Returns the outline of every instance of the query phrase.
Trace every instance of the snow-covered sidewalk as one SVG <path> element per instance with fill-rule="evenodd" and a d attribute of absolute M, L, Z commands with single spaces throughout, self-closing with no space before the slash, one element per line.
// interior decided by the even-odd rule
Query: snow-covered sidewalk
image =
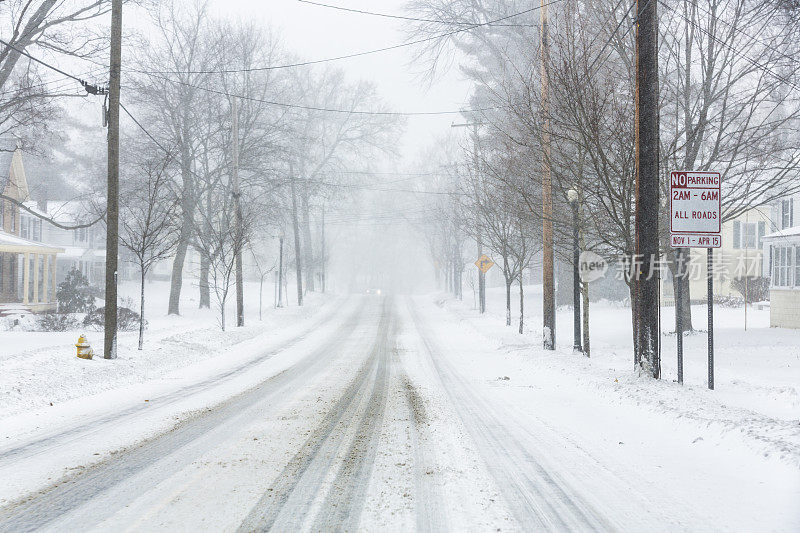
<path fill-rule="evenodd" d="M 195 309 L 196 303 L 186 298 L 183 316 L 168 316 L 164 314 L 168 285 L 164 282 L 157 282 L 147 289 L 154 293 L 143 350 L 137 350 L 138 332 L 122 332 L 119 337 L 118 358 L 110 361 L 102 358 L 102 331 L 83 329 L 58 333 L 19 331 L 0 331 L 0 403 L 0 420 L 24 412 L 31 412 L 56 405 L 75 398 L 85 398 L 102 392 L 161 379 L 173 372 L 212 358 L 221 358 L 222 367 L 226 357 L 240 349 L 245 341 L 269 342 L 279 335 L 291 334 L 306 328 L 315 315 L 329 313 L 335 299 L 311 294 L 303 308 L 294 306 L 280 309 L 266 308 L 263 313 L 263 320 L 258 320 L 257 300 L 252 298 L 254 287 L 250 287 L 245 328 L 228 327 L 227 331 L 220 331 L 215 311 L 207 309 Z M 77 359 L 75 345 L 80 333 L 86 333 L 95 351 L 93 360 Z"/>

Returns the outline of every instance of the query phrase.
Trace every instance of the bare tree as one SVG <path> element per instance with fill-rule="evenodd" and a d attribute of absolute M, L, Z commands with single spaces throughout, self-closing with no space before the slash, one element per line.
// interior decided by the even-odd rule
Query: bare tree
<path fill-rule="evenodd" d="M 139 268 L 140 276 L 140 312 L 138 349 L 142 351 L 145 320 L 145 278 L 151 267 L 158 262 L 166 259 L 173 253 L 178 237 L 173 218 L 178 199 L 173 195 L 170 186 L 172 178 L 169 174 L 169 154 L 158 154 L 158 156 L 139 161 L 129 171 L 122 184 L 122 193 L 120 197 L 120 218 L 122 229 L 120 236 L 120 243 L 133 254 Z"/>

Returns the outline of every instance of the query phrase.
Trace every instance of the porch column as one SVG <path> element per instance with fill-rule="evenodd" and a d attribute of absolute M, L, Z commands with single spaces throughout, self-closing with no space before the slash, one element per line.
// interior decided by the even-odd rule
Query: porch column
<path fill-rule="evenodd" d="M 57 257 L 54 253 L 51 260 L 52 270 L 52 295 L 51 302 L 57 302 Z"/>
<path fill-rule="evenodd" d="M 23 304 L 28 305 L 29 281 L 30 270 L 29 259 L 29 253 L 25 252 L 23 255 L 24 259 L 23 272 Z"/>
<path fill-rule="evenodd" d="M 34 253 L 33 256 L 33 304 L 39 304 L 39 268 L 40 254 Z"/>
<path fill-rule="evenodd" d="M 49 270 L 50 254 L 43 254 L 43 268 L 42 299 L 42 303 L 49 303 L 52 301 L 49 295 Z"/>

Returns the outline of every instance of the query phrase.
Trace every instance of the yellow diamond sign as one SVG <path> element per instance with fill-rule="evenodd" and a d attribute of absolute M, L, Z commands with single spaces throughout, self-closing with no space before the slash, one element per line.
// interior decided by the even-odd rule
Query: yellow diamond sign
<path fill-rule="evenodd" d="M 478 258 L 475 264 L 482 273 L 486 273 L 495 263 L 485 254 Z"/>

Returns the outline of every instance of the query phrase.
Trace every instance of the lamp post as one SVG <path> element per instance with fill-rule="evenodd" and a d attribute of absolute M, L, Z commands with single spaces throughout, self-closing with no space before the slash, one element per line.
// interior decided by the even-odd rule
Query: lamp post
<path fill-rule="evenodd" d="M 572 210 L 573 240 L 573 320 L 574 338 L 573 349 L 578 352 L 582 352 L 581 317 L 579 263 L 580 252 L 579 239 L 578 208 L 579 194 L 574 188 L 567 191 L 567 197 Z"/>

